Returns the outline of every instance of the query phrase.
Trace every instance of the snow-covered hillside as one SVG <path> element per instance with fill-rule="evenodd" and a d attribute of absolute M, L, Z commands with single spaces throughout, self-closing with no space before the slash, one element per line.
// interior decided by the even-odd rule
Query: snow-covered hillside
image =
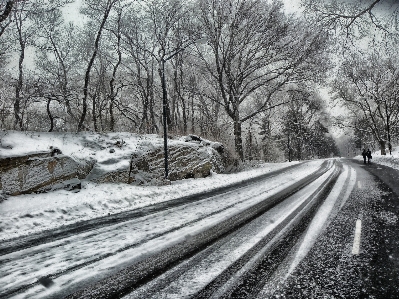
<path fill-rule="evenodd" d="M 61 150 L 63 154 L 79 161 L 80 160 L 88 161 L 95 160 L 97 164 L 96 167 L 104 171 L 120 169 L 128 167 L 131 156 L 134 153 L 140 155 L 163 147 L 163 139 L 159 136 L 155 134 L 148 134 L 144 135 L 124 132 L 112 133 L 92 133 L 88 132 L 74 133 L 62 133 L 6 131 L 0 133 L 0 138 L 1 142 L 0 149 L 0 158 L 27 155 L 38 152 L 44 152 L 48 151 L 52 148 L 57 148 Z M 182 140 L 169 140 L 169 145 L 186 144 L 183 138 Z"/>
<path fill-rule="evenodd" d="M 160 185 L 165 183 L 164 176 L 164 149 L 163 138 L 156 135 L 143 135 L 128 133 L 97 133 L 83 132 L 78 134 L 57 132 L 53 133 L 5 131 L 1 133 L 0 166 L 1 188 L 4 194 L 11 195 L 34 193 L 63 188 L 79 188 L 81 179 L 99 183 L 120 182 L 136 185 Z M 220 143 L 207 140 L 194 135 L 190 135 L 168 140 L 168 180 L 173 181 L 194 177 L 206 177 L 213 171 L 219 173 L 229 172 L 236 168 L 238 162 Z"/>

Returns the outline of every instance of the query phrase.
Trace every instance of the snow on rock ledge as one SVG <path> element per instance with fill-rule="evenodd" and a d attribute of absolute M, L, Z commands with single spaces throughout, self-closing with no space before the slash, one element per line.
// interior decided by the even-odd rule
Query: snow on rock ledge
<path fill-rule="evenodd" d="M 162 184 L 164 175 L 164 164 L 163 139 L 154 134 L 142 135 L 127 133 L 107 133 L 103 134 L 86 132 L 78 133 L 53 133 L 4 131 L 0 135 L 0 192 L 11 195 L 49 191 L 61 188 L 75 189 L 69 185 L 80 186 L 80 180 L 86 180 L 98 183 L 124 183 L 138 185 L 155 185 Z M 190 178 L 206 177 L 213 171 L 217 173 L 230 172 L 237 163 L 220 143 L 208 141 L 197 136 L 191 135 L 183 137 L 178 140 L 170 140 L 168 145 L 169 179 L 172 181 Z"/>

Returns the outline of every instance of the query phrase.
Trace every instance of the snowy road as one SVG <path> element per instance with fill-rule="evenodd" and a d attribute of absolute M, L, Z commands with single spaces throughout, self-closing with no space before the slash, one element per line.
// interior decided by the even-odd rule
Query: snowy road
<path fill-rule="evenodd" d="M 301 270 L 305 285 L 311 280 L 305 274 L 316 270 L 302 266 L 319 246 L 327 249 L 325 232 L 335 226 L 341 227 L 336 221 L 353 221 L 352 211 L 347 209 L 355 203 L 350 199 L 359 186 L 359 166 L 330 160 L 308 162 L 273 173 L 259 180 L 207 196 L 201 195 L 198 199 L 136 214 L 132 218 L 114 223 L 108 222 L 73 233 L 60 234 L 53 240 L 46 238 L 21 249 L 17 241 L 13 250 L 3 251 L 0 257 L 0 298 L 111 298 L 126 296 L 124 298 L 258 298 L 267 298 L 273 294 L 288 293 L 286 287 Z M 343 245 L 338 241 L 331 246 L 353 246 L 354 227 L 346 225 L 345 238 L 351 240 Z M 367 219 L 368 204 L 363 203 L 362 220 Z M 360 235 L 360 253 L 364 247 L 364 236 Z M 361 176 L 365 176 L 364 171 L 360 170 Z M 360 217 L 357 210 L 356 219 Z"/>

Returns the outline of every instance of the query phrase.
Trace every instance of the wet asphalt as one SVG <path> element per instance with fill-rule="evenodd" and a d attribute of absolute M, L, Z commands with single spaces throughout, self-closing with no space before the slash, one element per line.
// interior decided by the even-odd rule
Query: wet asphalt
<path fill-rule="evenodd" d="M 399 171 L 388 167 L 375 164 L 364 164 L 354 160 L 343 160 L 356 170 L 356 183 L 354 189 L 346 203 L 317 241 L 309 253 L 292 274 L 269 298 L 399 298 Z M 362 225 L 359 254 L 352 254 L 356 222 L 360 218 Z"/>

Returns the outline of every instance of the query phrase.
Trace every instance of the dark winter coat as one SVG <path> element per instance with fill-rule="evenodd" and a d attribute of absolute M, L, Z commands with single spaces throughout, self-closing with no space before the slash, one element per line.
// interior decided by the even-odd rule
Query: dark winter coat
<path fill-rule="evenodd" d="M 368 158 L 368 159 L 372 159 L 371 151 L 369 149 L 366 153 L 366 154 Z"/>

